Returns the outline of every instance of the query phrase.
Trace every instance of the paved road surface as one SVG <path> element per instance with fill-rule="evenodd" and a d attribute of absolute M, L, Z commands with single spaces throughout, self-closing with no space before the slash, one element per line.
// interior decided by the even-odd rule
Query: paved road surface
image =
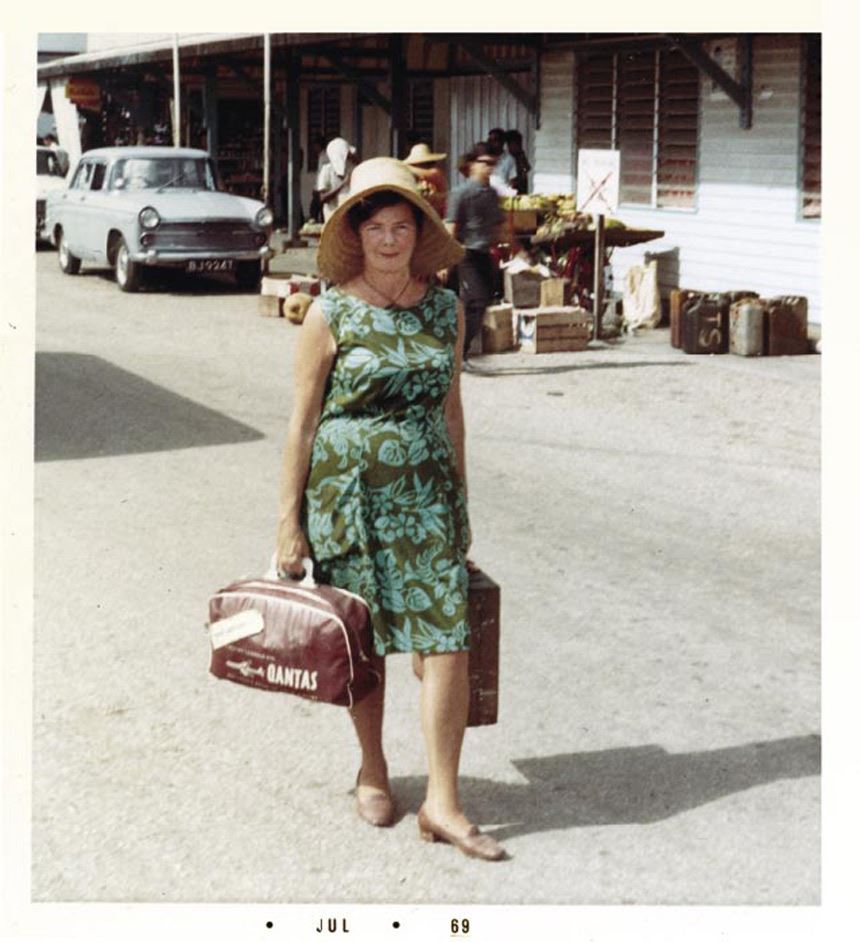
<path fill-rule="evenodd" d="M 207 675 L 206 601 L 210 592 L 238 576 L 262 571 L 273 539 L 280 454 L 291 397 L 290 370 L 297 328 L 256 315 L 256 298 L 219 283 L 174 279 L 137 296 L 122 295 L 105 275 L 61 276 L 51 251 L 38 256 L 37 451 L 33 891 L 36 901 L 231 901 L 813 904 L 819 900 L 819 358 L 689 358 L 671 349 L 665 329 L 585 354 L 488 356 L 464 384 L 475 559 L 504 587 L 499 726 L 467 732 L 462 796 L 471 815 L 505 842 L 514 859 L 491 866 L 418 841 L 415 817 L 426 781 L 415 683 L 406 657 L 391 659 L 386 741 L 401 817 L 393 830 L 373 831 L 355 816 L 350 797 L 358 757 L 345 711 L 219 683 Z"/>

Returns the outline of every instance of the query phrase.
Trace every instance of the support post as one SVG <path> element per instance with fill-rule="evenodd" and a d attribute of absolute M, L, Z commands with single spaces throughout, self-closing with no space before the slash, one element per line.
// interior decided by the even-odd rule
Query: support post
<path fill-rule="evenodd" d="M 266 205 L 270 205 L 270 169 L 271 119 L 271 39 L 270 33 L 264 33 L 263 60 L 263 84 L 264 88 L 263 117 L 263 175 L 261 199 Z"/>
<path fill-rule="evenodd" d="M 604 250 L 604 215 L 601 213 L 596 216 L 595 225 L 594 256 L 593 322 L 593 340 L 598 341 L 600 336 L 601 318 L 603 304 L 604 284 L 603 260 Z"/>
<path fill-rule="evenodd" d="M 405 156 L 403 152 L 406 138 L 407 110 L 406 68 L 403 47 L 403 35 L 395 34 L 389 38 L 390 62 L 390 68 L 389 72 L 391 95 L 391 111 L 390 122 L 391 136 L 390 140 L 391 156 L 398 158 Z"/>
<path fill-rule="evenodd" d="M 181 117 L 180 84 L 179 52 L 178 43 L 178 34 L 174 33 L 173 38 L 173 140 L 174 147 L 181 147 Z"/>
<path fill-rule="evenodd" d="M 300 117 L 300 60 L 298 50 L 290 47 L 287 51 L 286 113 L 287 121 L 287 161 L 288 179 L 287 202 L 287 231 L 290 243 L 295 243 L 298 238 L 298 231 L 300 227 L 301 201 Z"/>
<path fill-rule="evenodd" d="M 218 140 L 218 112 L 216 94 L 217 82 L 214 70 L 207 69 L 204 82 L 204 117 L 207 135 L 207 149 L 211 157 L 217 162 Z"/>

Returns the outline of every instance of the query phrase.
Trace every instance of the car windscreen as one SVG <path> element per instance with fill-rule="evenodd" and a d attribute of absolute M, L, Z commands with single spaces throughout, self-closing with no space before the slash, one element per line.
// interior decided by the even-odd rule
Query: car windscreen
<path fill-rule="evenodd" d="M 154 157 L 130 157 L 120 159 L 115 163 L 111 176 L 111 189 L 137 190 L 167 188 L 201 189 L 212 190 L 216 189 L 214 178 L 208 160 L 204 158 Z"/>
<path fill-rule="evenodd" d="M 62 177 L 64 173 L 56 152 L 44 150 L 37 150 L 37 175 L 45 175 Z"/>

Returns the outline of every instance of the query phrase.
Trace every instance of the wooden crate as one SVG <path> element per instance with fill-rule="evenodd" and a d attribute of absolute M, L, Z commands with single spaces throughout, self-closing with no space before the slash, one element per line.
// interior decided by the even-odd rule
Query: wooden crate
<path fill-rule="evenodd" d="M 551 278 L 544 281 L 540 284 L 540 307 L 561 306 L 569 306 L 571 302 L 572 290 L 572 286 L 570 280 L 566 278 Z"/>
<path fill-rule="evenodd" d="M 588 313 L 582 308 L 571 306 L 542 307 L 534 311 L 517 311 L 517 338 L 523 352 L 540 353 L 580 351 L 586 349 L 592 333 L 592 325 Z"/>
<path fill-rule="evenodd" d="M 498 686 L 500 619 L 500 587 L 481 570 L 469 572 L 468 605 L 468 615 L 470 631 L 470 647 L 468 664 L 470 695 L 467 726 L 476 726 L 496 724 L 498 715 Z"/>
<path fill-rule="evenodd" d="M 508 304 L 492 305 L 486 309 L 482 323 L 481 338 L 482 353 L 498 353 L 513 349 L 515 342 L 513 322 L 513 307 Z"/>
<path fill-rule="evenodd" d="M 512 274 L 506 269 L 504 275 L 504 299 L 516 308 L 536 308 L 540 306 L 540 284 L 546 280 L 544 276 L 537 272 L 526 270 Z"/>
<path fill-rule="evenodd" d="M 284 299 L 275 294 L 261 294 L 258 298 L 258 313 L 263 316 L 270 317 L 279 317 L 283 316 L 283 305 Z"/>

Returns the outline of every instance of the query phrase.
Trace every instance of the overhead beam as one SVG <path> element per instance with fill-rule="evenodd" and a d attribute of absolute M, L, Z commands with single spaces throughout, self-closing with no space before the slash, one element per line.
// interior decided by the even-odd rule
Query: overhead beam
<path fill-rule="evenodd" d="M 490 75 L 504 88 L 526 107 L 530 114 L 535 114 L 537 109 L 537 100 L 535 95 L 527 91 L 505 71 L 499 67 L 497 62 L 487 57 L 477 44 L 468 41 L 460 40 L 459 45 L 482 69 Z"/>
<path fill-rule="evenodd" d="M 742 82 L 738 82 L 723 69 L 721 65 L 709 56 L 698 41 L 681 34 L 668 34 L 669 41 L 677 48 L 694 64 L 723 90 L 740 109 L 740 127 L 748 130 L 752 125 L 752 69 L 751 46 L 749 37 L 739 36 L 737 41 L 741 63 L 741 74 Z"/>
<path fill-rule="evenodd" d="M 390 100 L 381 94 L 375 86 L 369 82 L 355 69 L 350 65 L 334 50 L 327 50 L 321 55 L 327 59 L 350 81 L 355 84 L 365 97 L 390 115 L 392 114 L 392 104 Z"/>

